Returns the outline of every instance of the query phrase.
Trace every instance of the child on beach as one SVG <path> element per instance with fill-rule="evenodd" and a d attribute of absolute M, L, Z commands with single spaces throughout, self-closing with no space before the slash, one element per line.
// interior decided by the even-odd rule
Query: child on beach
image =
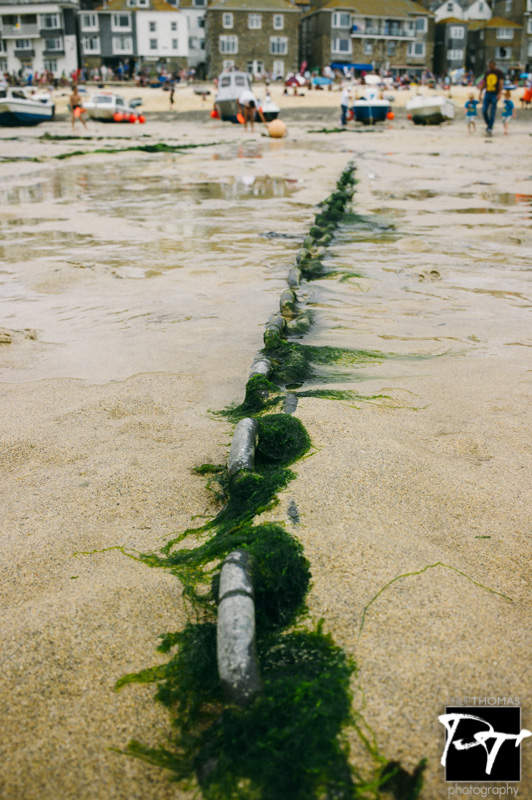
<path fill-rule="evenodd" d="M 502 115 L 501 113 L 504 129 L 504 135 L 508 134 L 508 129 L 509 123 L 511 119 L 514 115 L 514 104 L 511 98 L 511 93 L 508 89 L 504 95 L 503 106 Z"/>
<path fill-rule="evenodd" d="M 474 98 L 474 94 L 471 93 L 468 100 L 465 105 L 466 113 L 466 117 L 468 128 L 468 132 L 471 133 L 476 131 L 476 126 L 477 106 L 479 101 Z"/>

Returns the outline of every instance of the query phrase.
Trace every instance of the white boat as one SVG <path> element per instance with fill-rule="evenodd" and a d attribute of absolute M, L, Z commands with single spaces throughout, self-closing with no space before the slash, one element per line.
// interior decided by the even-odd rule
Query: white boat
<path fill-rule="evenodd" d="M 279 106 L 275 103 L 273 101 L 268 91 L 266 91 L 264 99 L 259 106 L 265 118 L 266 122 L 270 122 L 277 118 L 279 114 L 280 110 Z"/>
<path fill-rule="evenodd" d="M 252 91 L 250 77 L 247 73 L 239 71 L 230 71 L 221 73 L 218 79 L 218 85 L 215 97 L 215 108 L 217 109 L 219 117 L 224 121 L 238 122 L 237 115 L 240 110 L 238 104 L 238 99 L 244 90 Z"/>
<path fill-rule="evenodd" d="M 128 121 L 132 114 L 136 119 L 139 115 L 137 108 L 138 103 L 134 104 L 130 104 L 120 95 L 111 91 L 101 90 L 90 97 L 89 101 L 85 102 L 84 106 L 90 119 L 107 122 L 120 121 Z"/>
<path fill-rule="evenodd" d="M 0 125 L 13 127 L 18 126 L 31 126 L 54 119 L 55 105 L 50 93 L 46 92 L 31 90 L 31 87 L 18 87 L 0 86 Z"/>
<path fill-rule="evenodd" d="M 423 125 L 437 125 L 447 121 L 453 121 L 455 114 L 455 107 L 453 102 L 449 98 L 440 96 L 433 96 L 429 97 L 419 94 L 405 104 L 407 112 L 411 117 L 414 124 Z"/>
<path fill-rule="evenodd" d="M 353 104 L 353 111 L 355 120 L 367 125 L 386 120 L 386 115 L 391 111 L 391 101 L 383 96 L 384 83 L 380 76 L 370 74 L 365 76 L 365 85 L 362 93 L 362 97 L 357 97 Z"/>

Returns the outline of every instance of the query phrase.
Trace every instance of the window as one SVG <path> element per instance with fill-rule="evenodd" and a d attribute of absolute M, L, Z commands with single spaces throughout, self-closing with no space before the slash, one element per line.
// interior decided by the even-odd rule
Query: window
<path fill-rule="evenodd" d="M 528 34 L 532 34 L 532 19 L 529 19 L 528 22 Z"/>
<path fill-rule="evenodd" d="M 452 1 L 447 3 L 447 11 L 448 13 L 453 12 L 454 8 L 454 4 Z"/>
<path fill-rule="evenodd" d="M 112 37 L 113 53 L 116 54 L 133 54 L 133 42 L 132 37 L 125 36 Z"/>
<path fill-rule="evenodd" d="M 331 45 L 331 52 L 335 54 L 339 54 L 350 55 L 352 51 L 352 44 L 350 38 L 333 38 Z"/>
<path fill-rule="evenodd" d="M 18 50 L 31 50 L 32 48 L 32 40 L 28 39 L 21 39 L 15 41 L 15 49 Z"/>
<path fill-rule="evenodd" d="M 275 55 L 286 55 L 288 52 L 288 37 L 270 37 L 270 54 Z"/>
<path fill-rule="evenodd" d="M 284 15 L 282 14 L 274 14 L 273 19 L 273 28 L 276 30 L 280 30 L 284 29 Z"/>
<path fill-rule="evenodd" d="M 366 41 L 364 41 L 363 46 L 363 54 L 366 55 L 372 55 L 373 53 L 373 46 L 372 42 Z"/>
<path fill-rule="evenodd" d="M 98 18 L 97 14 L 87 13 L 83 13 L 81 16 L 81 28 L 83 31 L 88 30 L 99 30 L 98 22 Z"/>
<path fill-rule="evenodd" d="M 149 31 L 152 32 L 156 32 L 156 22 L 152 21 L 150 22 L 149 23 Z"/>
<path fill-rule="evenodd" d="M 248 29 L 262 29 L 262 15 L 253 13 L 254 14 L 248 14 Z"/>
<path fill-rule="evenodd" d="M 6 49 L 5 42 L 3 42 L 0 38 L 0 53 L 6 53 Z"/>
<path fill-rule="evenodd" d="M 425 56 L 425 43 L 419 42 L 410 42 L 408 45 L 408 50 L 407 52 L 409 57 L 421 57 Z"/>
<path fill-rule="evenodd" d="M 171 22 L 171 31 L 177 31 L 177 22 Z"/>
<path fill-rule="evenodd" d="M 333 13 L 332 28 L 351 28 L 351 15 L 348 13 L 338 12 Z"/>
<path fill-rule="evenodd" d="M 54 74 L 58 72 L 57 61 L 57 59 L 51 59 L 47 60 L 45 59 L 43 63 L 44 65 L 44 70 L 48 72 L 54 73 Z"/>
<path fill-rule="evenodd" d="M 58 51 L 63 50 L 63 37 L 55 37 L 53 38 L 44 38 L 44 50 L 50 51 L 54 51 L 54 50 Z"/>
<path fill-rule="evenodd" d="M 450 38 L 455 39 L 464 39 L 464 28 L 460 26 L 450 26 Z"/>
<path fill-rule="evenodd" d="M 223 60 L 223 62 L 222 67 L 224 71 L 231 70 L 235 65 L 235 64 L 234 60 Z"/>
<path fill-rule="evenodd" d="M 198 27 L 203 29 L 204 27 L 205 29 L 205 17 L 200 17 L 202 18 L 198 18 L 197 23 L 198 21 Z"/>
<path fill-rule="evenodd" d="M 259 60 L 252 61 L 248 61 L 246 67 L 247 65 L 247 70 L 246 70 L 249 75 L 256 76 L 262 76 L 264 72 L 263 62 Z"/>
<path fill-rule="evenodd" d="M 82 38 L 82 45 L 84 54 L 100 54 L 100 36 L 87 36 Z"/>
<path fill-rule="evenodd" d="M 528 56 L 531 57 L 532 57 L 532 42 L 529 42 L 528 45 Z M 2 70 L 5 71 L 7 70 Z"/>
<path fill-rule="evenodd" d="M 206 0 L 194 0 L 194 6 L 197 7 L 202 7 L 206 6 Z"/>
<path fill-rule="evenodd" d="M 497 60 L 510 60 L 512 55 L 512 49 L 507 47 L 497 47 L 495 56 Z"/>
<path fill-rule="evenodd" d="M 189 49 L 193 50 L 196 49 L 197 45 L 197 38 L 195 37 L 189 37 L 188 40 L 188 45 Z"/>
<path fill-rule="evenodd" d="M 388 56 L 395 56 L 396 52 L 396 41 L 392 41 L 388 40 L 386 44 L 386 52 Z"/>
<path fill-rule="evenodd" d="M 483 12 L 484 8 L 484 2 L 481 0 L 478 3 L 478 10 L 479 12 Z"/>
<path fill-rule="evenodd" d="M 418 33 L 426 33 L 428 27 L 427 22 L 427 18 L 425 17 L 418 17 L 416 20 L 416 29 Z"/>
<path fill-rule="evenodd" d="M 40 16 L 40 25 L 41 29 L 57 29 L 61 27 L 60 19 L 58 14 L 45 14 Z"/>
<path fill-rule="evenodd" d="M 219 37 L 219 52 L 222 54 L 228 53 L 229 54 L 238 54 L 238 37 L 233 35 L 223 35 Z"/>
<path fill-rule="evenodd" d="M 512 0 L 505 0 L 505 13 L 510 13 L 512 10 Z"/>
<path fill-rule="evenodd" d="M 497 39 L 500 39 L 509 40 L 513 39 L 513 29 L 511 28 L 498 28 L 497 31 Z"/>
<path fill-rule="evenodd" d="M 172 48 L 173 50 L 177 50 L 178 48 L 178 39 L 172 39 Z"/>
<path fill-rule="evenodd" d="M 149 0 L 137 0 L 139 8 L 140 7 L 148 7 L 149 5 Z"/>
<path fill-rule="evenodd" d="M 158 46 L 158 40 L 156 39 L 151 39 L 149 40 L 150 50 L 157 50 Z"/>
<path fill-rule="evenodd" d="M 231 13 L 224 13 L 222 16 L 222 25 L 224 29 L 229 29 L 233 28 L 233 14 Z"/>
<path fill-rule="evenodd" d="M 284 77 L 285 73 L 284 64 L 284 60 L 274 60 L 273 63 L 273 69 L 272 69 L 274 77 Z"/>
<path fill-rule="evenodd" d="M 112 31 L 121 30 L 131 30 L 131 13 L 116 13 L 112 15 Z"/>
<path fill-rule="evenodd" d="M 450 61 L 458 61 L 463 62 L 464 53 L 464 49 L 451 49 L 447 51 L 447 59 Z"/>
<path fill-rule="evenodd" d="M 527 0 L 527 10 L 528 12 L 532 12 L 532 0 Z"/>

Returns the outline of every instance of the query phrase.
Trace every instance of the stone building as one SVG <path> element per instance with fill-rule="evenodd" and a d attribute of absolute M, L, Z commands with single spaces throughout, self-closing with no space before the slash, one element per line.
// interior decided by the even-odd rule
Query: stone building
<path fill-rule="evenodd" d="M 299 51 L 298 26 L 301 14 L 299 7 L 287 0 L 216 0 L 207 8 L 206 29 L 206 46 L 209 77 L 214 79 L 225 69 L 236 67 L 256 76 L 267 74 L 277 77 L 283 77 L 289 72 L 297 72 L 299 68 L 298 49 Z"/>
<path fill-rule="evenodd" d="M 69 75 L 78 67 L 76 24 L 77 0 L 60 0 L 56 2 L 37 0 L 27 3 L 9 0 L 3 0 L 0 4 L 0 74 L 7 72 L 24 74 L 47 71 L 59 78 L 62 74 Z"/>
<path fill-rule="evenodd" d="M 468 23 L 468 38 L 466 62 L 467 69 L 472 69 L 476 75 L 483 73 L 489 60 L 494 59 L 499 67 L 505 72 L 519 64 L 520 60 L 522 41 L 522 25 L 505 18 L 493 17 L 489 20 L 483 21 L 472 21 Z"/>
<path fill-rule="evenodd" d="M 514 50 L 512 54 L 512 58 L 517 61 L 524 67 L 526 71 L 532 71 L 532 0 L 495 0 L 494 13 L 498 16 L 502 16 L 506 19 L 521 26 L 521 39 L 518 45 L 516 40 L 513 46 Z"/>
<path fill-rule="evenodd" d="M 433 15 L 419 3 L 408 0 L 330 0 L 320 5 L 317 0 L 311 4 L 311 10 L 304 15 L 301 24 L 301 59 L 307 62 L 310 68 L 320 68 L 331 63 L 336 68 L 349 67 L 356 71 L 372 69 L 389 69 L 397 73 L 421 74 L 428 67 L 432 69 L 434 32 Z"/>

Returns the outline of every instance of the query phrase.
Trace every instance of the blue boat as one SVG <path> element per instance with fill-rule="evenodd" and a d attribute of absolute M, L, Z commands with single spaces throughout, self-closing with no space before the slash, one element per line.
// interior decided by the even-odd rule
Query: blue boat
<path fill-rule="evenodd" d="M 365 76 L 365 85 L 363 91 L 363 96 L 355 100 L 353 106 L 354 119 L 366 125 L 384 121 L 391 108 L 390 100 L 384 98 L 381 91 L 385 88 L 381 76 L 371 74 Z"/>
<path fill-rule="evenodd" d="M 16 127 L 21 126 L 33 126 L 39 123 L 52 120 L 55 113 L 55 106 L 49 94 L 40 91 L 28 96 L 28 89 L 21 87 L 0 87 L 0 126 Z"/>

